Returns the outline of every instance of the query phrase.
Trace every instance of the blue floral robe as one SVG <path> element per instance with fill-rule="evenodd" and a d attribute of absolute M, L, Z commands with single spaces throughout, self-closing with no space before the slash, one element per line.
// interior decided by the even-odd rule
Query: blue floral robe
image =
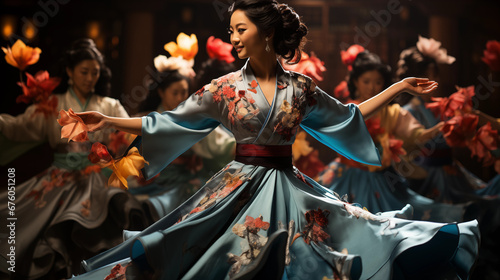
<path fill-rule="evenodd" d="M 275 169 L 232 161 L 203 186 L 197 193 L 175 210 L 142 232 L 126 232 L 124 243 L 82 263 L 87 272 L 76 279 L 92 279 L 105 277 L 116 264 L 125 265 L 133 260 L 127 268 L 127 275 L 139 272 L 157 279 L 339 279 L 386 279 L 424 270 L 432 276 L 442 271 L 431 268 L 427 262 L 449 261 L 457 274 L 466 277 L 476 257 L 479 236 L 476 221 L 457 224 L 445 224 L 406 220 L 395 218 L 399 212 L 376 215 L 341 200 L 332 192 L 303 175 L 295 168 Z M 298 125 L 328 146 L 345 156 L 367 164 L 379 164 L 379 156 L 367 130 L 359 109 L 354 105 L 343 105 L 315 86 L 308 77 L 285 71 L 278 63 L 276 91 L 272 105 L 266 100 L 248 63 L 241 70 L 214 80 L 172 111 L 152 114 L 142 118 L 142 135 L 135 144 L 142 146 L 142 153 L 149 164 L 144 170 L 147 177 L 154 176 L 185 150 L 222 124 L 234 134 L 237 143 L 265 145 L 292 145 Z"/>

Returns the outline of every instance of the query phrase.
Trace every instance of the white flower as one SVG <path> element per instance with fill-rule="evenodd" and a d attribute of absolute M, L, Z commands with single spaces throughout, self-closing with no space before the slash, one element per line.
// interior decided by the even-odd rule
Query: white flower
<path fill-rule="evenodd" d="M 192 67 L 194 66 L 194 58 L 188 61 L 179 56 L 180 57 L 171 57 L 167 58 L 167 57 L 163 55 L 159 55 L 154 58 L 154 64 L 156 69 L 160 72 L 171 71 L 176 70 L 182 75 L 191 78 L 195 77 L 195 73 Z"/>
<path fill-rule="evenodd" d="M 447 55 L 447 50 L 441 47 L 441 42 L 434 40 L 436 39 L 430 38 L 430 39 L 419 36 L 419 39 L 416 45 L 418 50 L 424 55 L 435 59 L 437 63 L 448 64 L 452 64 L 455 60 L 455 58 Z"/>

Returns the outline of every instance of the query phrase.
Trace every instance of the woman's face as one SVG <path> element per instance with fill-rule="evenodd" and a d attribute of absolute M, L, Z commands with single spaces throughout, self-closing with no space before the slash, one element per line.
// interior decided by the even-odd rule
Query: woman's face
<path fill-rule="evenodd" d="M 179 104 L 188 98 L 188 82 L 185 80 L 179 80 L 181 81 L 174 82 L 167 87 L 163 90 L 159 89 L 158 90 L 159 95 L 162 101 L 162 105 L 165 110 L 172 110 L 176 108 Z"/>
<path fill-rule="evenodd" d="M 73 83 L 72 88 L 77 92 L 85 96 L 92 92 L 100 76 L 100 66 L 97 60 L 84 60 L 79 63 L 72 69 L 67 68 L 66 70 L 69 77 L 72 79 Z"/>
<path fill-rule="evenodd" d="M 233 12 L 231 17 L 229 31 L 230 36 L 230 40 L 237 52 L 239 58 L 242 59 L 255 56 L 259 56 L 261 54 L 265 51 L 266 44 L 265 37 L 259 34 L 257 26 L 251 22 L 249 18 L 245 14 L 243 10 L 237 10 Z M 271 46 L 271 37 L 268 42 Z"/>
<path fill-rule="evenodd" d="M 383 90 L 384 82 L 383 76 L 376 70 L 372 70 L 364 73 L 356 80 L 355 79 L 354 84 L 357 90 L 357 95 L 360 100 L 364 101 L 374 96 L 379 93 Z"/>

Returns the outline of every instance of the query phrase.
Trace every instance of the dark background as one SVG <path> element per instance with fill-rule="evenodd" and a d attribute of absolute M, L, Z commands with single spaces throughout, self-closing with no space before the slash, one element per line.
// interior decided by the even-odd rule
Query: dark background
<path fill-rule="evenodd" d="M 228 42 L 227 26 L 229 18 L 225 11 L 229 5 L 230 0 L 198 0 L 168 1 L 146 0 L 141 1 L 95 0 L 5 0 L 0 2 L 0 14 L 1 46 L 11 45 L 20 37 L 30 46 L 42 49 L 39 62 L 27 68 L 27 72 L 34 74 L 40 70 L 48 70 L 53 76 L 57 71 L 57 63 L 62 54 L 76 38 L 89 37 L 95 40 L 113 74 L 112 85 L 112 97 L 119 98 L 130 114 L 137 113 L 138 104 L 145 96 L 145 79 L 153 65 L 153 58 L 160 54 L 170 56 L 163 48 L 164 44 L 175 40 L 178 33 L 196 34 L 199 42 L 199 52 L 195 59 L 195 72 L 207 57 L 205 46 L 207 38 L 212 35 Z M 419 35 L 439 40 L 452 56 L 458 60 L 452 65 L 440 66 L 440 82 L 439 95 L 445 96 L 454 92 L 454 86 L 480 85 L 482 79 L 500 82 L 500 74 L 491 72 L 481 60 L 482 53 L 488 40 L 500 40 L 500 1 L 401 0 L 299 0 L 295 1 L 283 1 L 296 9 L 310 29 L 306 52 L 314 51 L 326 65 L 325 80 L 318 85 L 327 92 L 332 93 L 335 86 L 344 79 L 347 71 L 340 59 L 340 51 L 355 43 L 361 44 L 370 51 L 378 54 L 387 63 L 395 69 L 400 51 L 416 44 Z M 26 104 L 16 104 L 15 99 L 22 91 L 16 84 L 19 79 L 19 71 L 0 58 L 1 75 L 0 113 L 19 114 L 26 108 Z M 498 86 L 489 91 L 485 89 L 477 108 L 499 118 L 500 91 Z M 471 160 L 467 151 L 462 151 L 458 156 L 466 166 L 486 181 L 495 174 L 491 168 L 484 169 L 475 160 Z M 28 170 L 32 173 L 45 164 L 43 160 L 50 162 L 50 153 L 40 157 L 39 165 Z M 330 154 L 322 153 L 323 159 L 327 160 Z M 244 61 L 236 60 L 237 67 L 241 66 Z M 44 150 L 39 147 L 41 156 Z"/>

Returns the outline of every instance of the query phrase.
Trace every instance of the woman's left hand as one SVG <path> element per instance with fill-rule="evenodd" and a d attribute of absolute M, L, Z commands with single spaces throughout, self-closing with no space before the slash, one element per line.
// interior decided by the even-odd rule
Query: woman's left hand
<path fill-rule="evenodd" d="M 434 81 L 430 81 L 429 79 L 425 78 L 416 78 L 412 77 L 410 78 L 406 78 L 400 81 L 404 89 L 404 91 L 409 93 L 413 95 L 428 95 L 435 91 L 438 86 L 438 83 Z"/>

